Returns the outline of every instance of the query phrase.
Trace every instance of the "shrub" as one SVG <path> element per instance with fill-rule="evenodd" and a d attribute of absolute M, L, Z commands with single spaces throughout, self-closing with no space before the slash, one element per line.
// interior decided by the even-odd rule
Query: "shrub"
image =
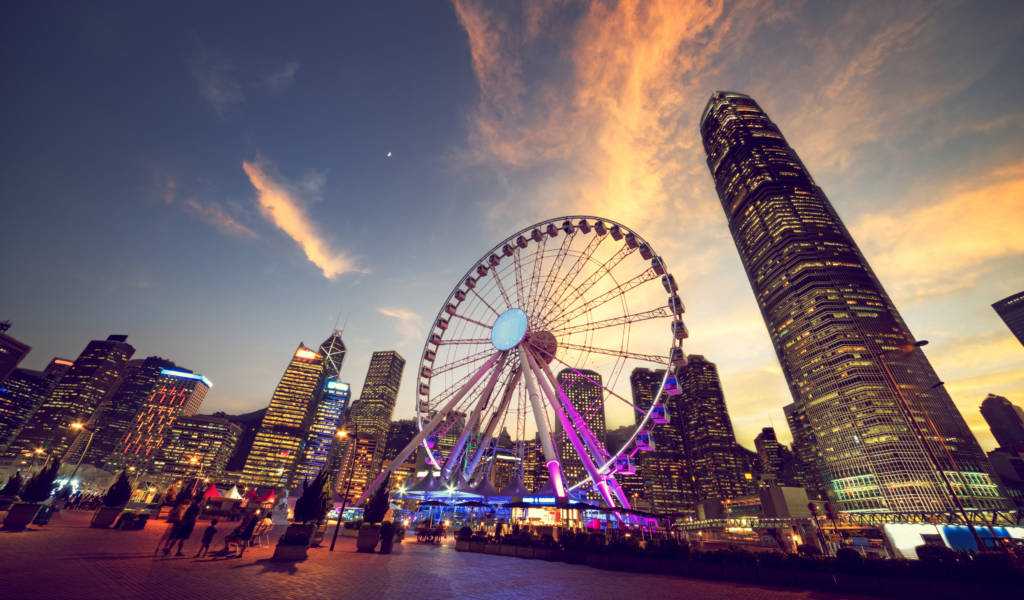
<path fill-rule="evenodd" d="M 294 521 L 306 524 L 318 524 L 323 523 L 332 505 L 328 473 L 321 469 L 311 484 L 308 480 L 303 482 L 303 495 L 296 501 L 294 509 Z"/>
<path fill-rule="evenodd" d="M 456 536 L 457 541 L 466 542 L 470 541 L 472 537 L 472 529 L 467 526 L 463 526 L 457 531 Z"/>
<path fill-rule="evenodd" d="M 835 558 L 838 571 L 844 573 L 855 573 L 861 571 L 863 566 L 864 560 L 860 553 L 856 549 L 845 547 L 837 550 Z"/>
<path fill-rule="evenodd" d="M 816 546 L 809 544 L 802 544 L 797 547 L 798 554 L 806 556 L 818 556 L 822 553 Z"/>
<path fill-rule="evenodd" d="M 945 546 L 929 544 L 920 545 L 915 548 L 919 559 L 923 564 L 932 565 L 951 565 L 957 563 L 957 556 L 955 551 Z"/>
<path fill-rule="evenodd" d="M 15 497 L 19 495 L 24 481 L 19 470 L 9 478 L 2 490 L 0 490 L 0 496 Z"/>
<path fill-rule="evenodd" d="M 983 577 L 990 576 L 1000 576 L 1008 574 L 1012 572 L 1014 568 L 1013 560 L 1010 555 L 1004 552 L 993 552 L 989 551 L 976 554 L 974 558 L 974 567 Z"/>
<path fill-rule="evenodd" d="M 56 461 L 48 461 L 39 472 L 29 480 L 22 491 L 21 496 L 22 501 L 32 503 L 39 503 L 49 498 L 53 490 L 53 485 L 60 463 Z"/>
<path fill-rule="evenodd" d="M 132 489 L 126 472 L 124 470 L 107 491 L 102 500 L 103 505 L 107 507 L 124 507 L 128 502 L 132 493 Z"/>
<path fill-rule="evenodd" d="M 765 552 L 758 555 L 758 565 L 767 568 L 785 568 L 789 566 L 790 559 L 788 555 L 778 551 L 774 551 L 770 552 Z"/>

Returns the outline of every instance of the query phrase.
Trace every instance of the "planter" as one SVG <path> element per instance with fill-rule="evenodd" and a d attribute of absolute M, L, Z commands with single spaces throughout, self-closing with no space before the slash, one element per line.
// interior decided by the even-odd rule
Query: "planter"
<path fill-rule="evenodd" d="M 790 586 L 794 585 L 794 571 L 791 569 L 771 567 L 757 567 L 758 582 L 766 584 L 784 586 Z"/>
<path fill-rule="evenodd" d="M 585 564 L 592 567 L 606 569 L 609 563 L 608 556 L 604 554 L 590 553 L 586 553 L 585 560 Z"/>
<path fill-rule="evenodd" d="M 18 497 L 4 496 L 0 496 L 0 511 L 5 511 L 9 510 L 12 505 L 18 501 Z"/>
<path fill-rule="evenodd" d="M 3 529 L 10 531 L 22 531 L 34 520 L 42 505 L 41 503 L 25 503 L 17 502 L 11 506 L 3 522 Z"/>
<path fill-rule="evenodd" d="M 380 525 L 364 525 L 359 530 L 357 541 L 357 552 L 370 553 L 374 552 L 380 538 Z"/>
<path fill-rule="evenodd" d="M 380 536 L 380 547 L 379 552 L 382 554 L 391 554 L 394 543 L 394 528 L 392 523 L 384 523 L 381 529 Z"/>
<path fill-rule="evenodd" d="M 117 519 L 123 509 L 122 507 L 113 507 L 101 506 L 94 514 L 89 527 L 98 528 L 109 528 Z"/>
<path fill-rule="evenodd" d="M 516 546 L 508 544 L 501 544 L 500 547 L 500 554 L 506 556 L 516 556 Z"/>
<path fill-rule="evenodd" d="M 586 555 L 583 551 L 577 550 L 567 550 L 563 559 L 567 562 L 573 564 L 586 564 Z"/>
<path fill-rule="evenodd" d="M 533 558 L 540 560 L 551 560 L 554 552 L 551 548 L 535 548 Z"/>
<path fill-rule="evenodd" d="M 485 552 L 485 548 L 486 544 L 483 542 L 470 542 L 469 552 L 481 553 Z"/>
<path fill-rule="evenodd" d="M 484 547 L 484 554 L 500 554 L 501 545 L 492 543 L 486 543 Z"/>
<path fill-rule="evenodd" d="M 834 589 L 835 585 L 835 579 L 832 573 L 817 571 L 811 571 L 795 570 L 795 584 L 800 587 L 820 589 Z"/>
<path fill-rule="evenodd" d="M 909 599 L 922 599 L 931 597 L 930 592 L 927 585 L 923 585 L 921 579 L 911 579 L 902 577 L 882 576 L 878 578 L 882 595 L 891 597 L 895 597 Z"/>
<path fill-rule="evenodd" d="M 456 551 L 464 552 L 466 551 L 470 551 L 471 542 L 467 541 L 456 541 L 455 547 Z"/>
<path fill-rule="evenodd" d="M 659 574 L 680 575 L 686 574 L 685 567 L 685 563 L 677 559 L 672 559 L 660 558 L 655 560 L 656 567 Z"/>
<path fill-rule="evenodd" d="M 517 546 L 515 552 L 515 556 L 522 558 L 533 559 L 535 555 L 535 551 L 533 547 L 529 546 Z"/>
<path fill-rule="evenodd" d="M 317 527 L 312 525 L 301 525 L 295 524 L 289 526 L 275 547 L 275 551 L 272 560 L 279 561 L 296 561 L 305 560 L 308 556 L 308 549 L 311 542 L 316 531 Z"/>
<path fill-rule="evenodd" d="M 317 527 L 313 534 L 311 541 L 310 546 L 317 548 L 321 546 L 326 533 L 327 528 L 327 524 L 325 523 Z"/>

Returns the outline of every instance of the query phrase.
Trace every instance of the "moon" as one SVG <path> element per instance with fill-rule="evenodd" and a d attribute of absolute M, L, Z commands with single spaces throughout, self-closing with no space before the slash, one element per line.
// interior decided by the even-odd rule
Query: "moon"
<path fill-rule="evenodd" d="M 390 151 L 388 151 L 386 155 L 386 158 L 390 158 L 392 156 L 392 152 Z"/>

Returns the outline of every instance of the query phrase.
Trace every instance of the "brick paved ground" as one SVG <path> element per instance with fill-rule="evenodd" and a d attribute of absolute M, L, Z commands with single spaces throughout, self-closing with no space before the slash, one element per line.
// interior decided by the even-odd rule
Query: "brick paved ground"
<path fill-rule="evenodd" d="M 251 548 L 242 559 L 193 559 L 205 521 L 200 523 L 185 548 L 188 558 L 154 557 L 153 550 L 166 524 L 151 522 L 143 532 L 88 529 L 89 513 L 67 511 L 54 518 L 48 526 L 18 533 L 0 532 L 0 599 L 139 599 L 200 600 L 318 598 L 369 599 L 397 598 L 416 599 L 487 599 L 510 600 L 627 599 L 634 600 L 685 598 L 713 600 L 727 598 L 777 600 L 796 598 L 821 599 L 850 598 L 854 596 L 650 575 L 603 571 L 584 566 L 471 553 L 459 553 L 449 546 L 420 545 L 407 538 L 390 556 L 357 554 L 353 538 L 339 538 L 337 550 L 312 549 L 308 561 L 294 564 L 271 562 L 272 548 Z M 219 548 L 227 526 L 222 526 L 213 547 Z"/>

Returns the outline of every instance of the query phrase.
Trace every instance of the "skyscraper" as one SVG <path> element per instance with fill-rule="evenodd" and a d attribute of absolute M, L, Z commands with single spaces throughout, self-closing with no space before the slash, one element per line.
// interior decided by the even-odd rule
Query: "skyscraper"
<path fill-rule="evenodd" d="M 637 475 L 617 476 L 627 493 L 633 478 L 639 479 L 643 489 L 631 492 L 648 500 L 655 511 L 661 513 L 687 513 L 693 510 L 695 502 L 693 477 L 687 460 L 684 440 L 682 396 L 663 394 L 662 398 L 670 422 L 662 424 L 650 423 L 651 433 L 654 443 L 654 450 L 639 453 L 636 457 Z M 630 380 L 633 402 L 638 408 L 645 410 L 649 409 L 658 393 L 666 371 L 637 368 L 631 372 Z M 636 418 L 638 423 L 642 416 L 638 411 Z"/>
<path fill-rule="evenodd" d="M 104 402 L 92 419 L 95 432 L 83 459 L 83 463 L 100 467 L 113 473 L 128 466 L 124 461 L 125 455 L 123 451 L 129 429 L 151 396 L 162 371 L 166 369 L 172 369 L 176 366 L 172 361 L 154 356 L 141 360 L 130 360 L 123 371 L 121 383 L 114 391 L 109 400 Z M 83 445 L 90 433 L 83 431 L 72 446 Z"/>
<path fill-rule="evenodd" d="M 730 418 L 727 412 L 716 366 L 700 355 L 689 355 L 687 366 L 678 369 L 677 376 L 681 392 L 680 403 L 682 408 L 679 417 L 687 459 L 694 481 L 694 492 L 697 501 L 715 499 L 727 499 L 743 495 L 750 491 L 745 472 L 737 453 L 737 445 Z"/>
<path fill-rule="evenodd" d="M 1024 290 L 1001 300 L 991 305 L 994 309 L 1021 344 L 1024 344 Z"/>
<path fill-rule="evenodd" d="M 346 437 L 341 473 L 352 473 L 351 498 L 358 499 L 367 485 L 378 475 L 382 466 L 387 439 L 400 385 L 405 359 L 393 350 L 373 352 L 359 399 L 354 402 L 346 428 L 353 434 Z M 356 460 L 354 467 L 349 462 Z"/>
<path fill-rule="evenodd" d="M 332 455 L 339 456 L 338 452 L 331 451 L 339 446 L 337 433 L 342 419 L 348 407 L 350 392 L 350 387 L 348 383 L 337 381 L 333 378 L 327 380 L 323 385 L 312 424 L 309 429 L 302 461 L 296 471 L 295 483 L 314 478 L 321 469 L 328 468 L 332 476 L 337 476 L 336 470 L 331 471 L 328 463 Z M 338 468 L 341 464 L 335 464 L 334 469 Z"/>
<path fill-rule="evenodd" d="M 814 457 L 836 508 L 849 511 L 911 511 L 952 509 L 948 495 L 923 443 L 927 443 L 946 475 L 960 488 L 966 504 L 987 507 L 1004 505 L 989 474 L 986 458 L 919 347 L 834 209 L 776 126 L 750 96 L 729 92 L 714 92 L 702 115 L 700 127 L 709 167 L 734 239 L 794 399 L 795 409 L 804 416 L 816 446 Z M 959 479 L 962 471 L 968 488 Z M 918 424 L 928 432 L 917 433 Z"/>
<path fill-rule="evenodd" d="M 241 428 L 224 417 L 197 415 L 179 417 L 171 427 L 166 441 L 160 449 L 157 457 L 154 461 L 151 472 L 161 481 L 207 477 L 217 482 L 222 481 L 227 462 L 233 452 L 241 432 Z"/>
<path fill-rule="evenodd" d="M 149 395 L 129 426 L 120 450 L 121 456 L 111 458 L 108 462 L 117 461 L 116 469 L 131 465 L 143 469 L 149 469 L 169 436 L 173 425 L 179 417 L 189 417 L 197 413 L 212 384 L 206 377 L 186 370 L 165 368 L 161 370 Z"/>
<path fill-rule="evenodd" d="M 74 423 L 86 423 L 101 402 L 119 381 L 120 373 L 134 352 L 134 348 L 127 343 L 125 335 L 111 335 L 105 340 L 95 340 L 90 342 L 46 398 L 18 436 L 9 449 L 19 452 L 42 448 L 46 451 L 46 456 L 60 460 L 65 455 L 71 442 L 79 433 L 69 427 Z"/>
<path fill-rule="evenodd" d="M 17 369 L 0 383 L 0 463 L 18 463 L 22 458 L 17 455 L 17 450 L 10 454 L 6 452 L 9 446 L 15 439 L 59 380 L 74 363 L 66 359 L 54 358 L 44 371 L 25 369 Z"/>
<path fill-rule="evenodd" d="M 259 486 L 286 486 L 291 482 L 304 449 L 311 423 L 315 415 L 314 403 L 324 368 L 324 357 L 301 344 L 294 353 L 271 399 L 270 404 L 261 422 L 243 470 L 242 483 Z"/>
<path fill-rule="evenodd" d="M 595 371 L 570 369 L 560 370 L 557 376 L 557 380 L 566 397 L 603 447 L 606 443 L 606 429 L 601 375 Z M 587 473 L 577 452 L 564 432 L 560 421 L 556 425 L 557 450 L 560 458 L 562 472 L 567 482 L 571 485 L 587 477 Z M 599 495 L 594 491 L 587 495 L 594 500 L 599 500 Z"/>
<path fill-rule="evenodd" d="M 20 362 L 28 353 L 31 349 L 30 346 L 6 334 L 7 327 L 9 327 L 9 322 L 0 323 L 0 383 L 11 374 Z"/>
<path fill-rule="evenodd" d="M 824 477 L 819 467 L 824 465 L 824 459 L 816 459 L 816 451 L 820 449 L 814 438 L 814 432 L 810 427 L 804 413 L 796 407 L 795 402 L 782 407 L 793 439 L 793 451 L 795 462 L 795 477 L 798 484 L 806 489 L 810 497 L 821 499 L 827 497 L 827 487 L 824 482 Z"/>
<path fill-rule="evenodd" d="M 1024 409 L 1011 403 L 1007 398 L 990 393 L 983 401 L 980 407 L 980 411 L 988 424 L 992 433 L 1000 447 L 1009 450 L 1018 450 L 1024 453 Z"/>

